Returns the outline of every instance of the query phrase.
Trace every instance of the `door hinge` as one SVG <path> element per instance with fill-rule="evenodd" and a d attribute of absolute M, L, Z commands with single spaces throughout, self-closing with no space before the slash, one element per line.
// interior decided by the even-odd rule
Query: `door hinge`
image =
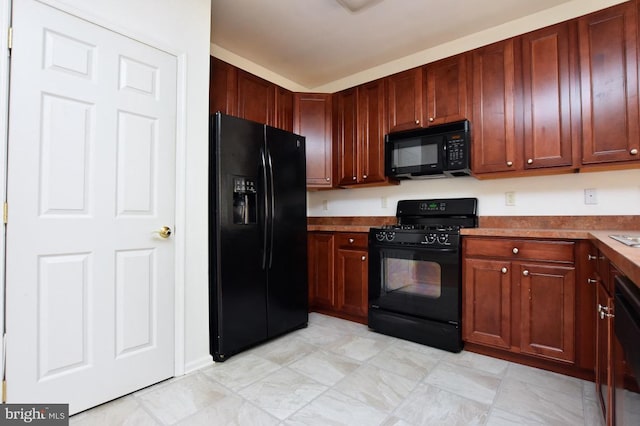
<path fill-rule="evenodd" d="M 8 42 L 7 40 L 8 49 L 11 50 L 12 48 L 13 36 L 13 32 L 12 27 L 9 27 L 8 30 Z"/>
<path fill-rule="evenodd" d="M 8 223 L 8 203 L 6 202 L 4 202 L 3 207 L 3 223 L 6 224 Z"/>

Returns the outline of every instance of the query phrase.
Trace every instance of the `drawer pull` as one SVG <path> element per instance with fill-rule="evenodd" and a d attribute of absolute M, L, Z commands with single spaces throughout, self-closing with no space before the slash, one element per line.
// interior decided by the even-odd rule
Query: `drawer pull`
<path fill-rule="evenodd" d="M 506 267 L 502 267 L 501 270 L 502 273 L 505 274 L 507 273 L 508 269 Z"/>
<path fill-rule="evenodd" d="M 524 275 L 522 276 L 529 276 L 529 272 L 528 270 L 524 270 L 522 274 Z"/>
<path fill-rule="evenodd" d="M 596 279 L 588 278 L 587 281 L 588 284 L 594 284 L 598 283 L 598 280 Z"/>
<path fill-rule="evenodd" d="M 353 244 L 355 240 L 353 238 L 349 238 L 348 241 L 350 244 Z"/>
<path fill-rule="evenodd" d="M 506 164 L 509 168 L 510 167 L 513 165 L 513 162 L 511 161 L 507 161 Z"/>
<path fill-rule="evenodd" d="M 519 252 L 519 249 L 515 247 L 512 249 L 512 251 L 515 255 L 516 254 Z"/>
<path fill-rule="evenodd" d="M 366 260 L 366 256 L 364 254 L 361 258 L 362 261 L 365 261 Z"/>
<path fill-rule="evenodd" d="M 594 255 L 588 254 L 588 259 L 589 261 L 593 260 L 597 260 L 598 258 L 598 257 Z"/>

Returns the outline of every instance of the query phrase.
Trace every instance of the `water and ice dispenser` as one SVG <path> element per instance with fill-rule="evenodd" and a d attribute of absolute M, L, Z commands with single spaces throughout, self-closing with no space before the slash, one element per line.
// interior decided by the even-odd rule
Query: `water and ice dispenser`
<path fill-rule="evenodd" d="M 252 178 L 246 177 L 234 177 L 233 182 L 234 186 L 233 197 L 233 224 L 255 224 L 257 215 L 256 211 L 257 207 L 256 181 Z"/>

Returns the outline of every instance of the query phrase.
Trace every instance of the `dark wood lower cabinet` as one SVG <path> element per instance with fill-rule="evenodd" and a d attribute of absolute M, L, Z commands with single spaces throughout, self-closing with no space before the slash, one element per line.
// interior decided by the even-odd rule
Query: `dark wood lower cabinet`
<path fill-rule="evenodd" d="M 463 237 L 463 298 L 462 331 L 466 349 L 492 356 L 586 379 L 593 380 L 593 320 L 588 318 L 584 324 L 578 324 L 576 320 L 588 317 L 586 311 L 593 308 L 595 301 L 595 290 L 593 285 L 587 283 L 585 272 L 581 270 L 581 263 L 575 259 L 585 257 L 590 243 L 560 240 L 519 239 L 487 237 Z"/>
<path fill-rule="evenodd" d="M 310 310 L 366 324 L 367 320 L 368 284 L 368 235 L 364 233 L 320 232 L 309 232 L 308 237 L 309 277 L 309 306 Z"/>
<path fill-rule="evenodd" d="M 595 380 L 596 391 L 606 426 L 634 424 L 629 418 L 638 416 L 634 413 L 637 408 L 627 403 L 627 393 L 636 393 L 640 392 L 632 373 L 625 360 L 623 349 L 615 333 L 615 325 L 616 315 L 614 302 L 615 277 L 621 273 L 600 253 L 594 248 L 593 260 L 598 259 L 598 264 L 594 276 L 594 280 L 597 284 L 597 300 L 592 312 L 596 319 L 596 347 Z"/>

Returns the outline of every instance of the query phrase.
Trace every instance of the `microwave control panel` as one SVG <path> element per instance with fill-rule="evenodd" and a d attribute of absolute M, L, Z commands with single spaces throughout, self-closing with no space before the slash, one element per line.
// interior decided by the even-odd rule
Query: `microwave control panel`
<path fill-rule="evenodd" d="M 468 167 L 467 152 L 467 146 L 465 138 L 462 134 L 456 134 L 446 136 L 447 168 L 448 170 L 456 169 L 460 169 Z"/>

